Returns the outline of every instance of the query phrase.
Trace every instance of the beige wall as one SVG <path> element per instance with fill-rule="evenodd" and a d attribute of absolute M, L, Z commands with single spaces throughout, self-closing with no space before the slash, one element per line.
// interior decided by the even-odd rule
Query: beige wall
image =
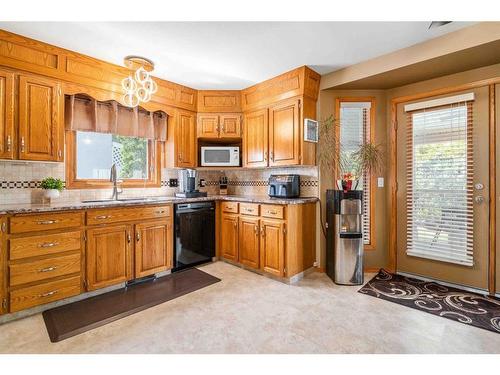
<path fill-rule="evenodd" d="M 335 113 L 335 102 L 336 98 L 345 97 L 375 97 L 375 122 L 374 139 L 376 144 L 380 144 L 384 150 L 384 155 L 387 156 L 385 151 L 387 139 L 386 104 L 385 92 L 382 90 L 324 90 L 320 92 L 319 105 L 320 120 L 324 120 L 331 115 L 337 116 Z M 377 268 L 386 266 L 387 248 L 387 225 L 386 221 L 387 215 L 386 209 L 387 205 L 386 199 L 387 199 L 386 187 L 378 188 L 375 180 L 374 191 L 374 220 L 373 220 L 375 239 L 375 245 L 374 249 L 365 251 L 365 268 Z M 326 207 L 325 198 L 326 190 L 333 188 L 333 172 L 321 167 L 319 175 L 323 220 L 326 221 Z M 320 266 L 324 267 L 325 263 L 326 243 L 325 237 L 321 234 L 320 245 Z M 386 177 L 385 168 L 377 177 Z M 320 144 L 320 148 L 326 146 Z"/>

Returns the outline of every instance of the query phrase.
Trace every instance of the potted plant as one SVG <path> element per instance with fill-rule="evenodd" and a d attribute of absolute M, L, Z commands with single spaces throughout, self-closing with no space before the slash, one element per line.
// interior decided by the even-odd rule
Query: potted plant
<path fill-rule="evenodd" d="M 44 190 L 44 197 L 50 200 L 50 199 L 57 198 L 60 196 L 60 192 L 64 189 L 63 185 L 63 181 L 59 178 L 47 177 L 41 181 L 40 187 Z"/>
<path fill-rule="evenodd" d="M 358 187 L 360 179 L 367 173 L 375 173 L 382 169 L 383 161 L 382 147 L 371 142 L 366 142 L 355 147 L 342 145 L 339 139 L 338 121 L 332 116 L 321 122 L 320 131 L 320 138 L 318 150 L 318 154 L 319 164 L 331 172 L 337 188 L 345 191 L 354 190 Z"/>

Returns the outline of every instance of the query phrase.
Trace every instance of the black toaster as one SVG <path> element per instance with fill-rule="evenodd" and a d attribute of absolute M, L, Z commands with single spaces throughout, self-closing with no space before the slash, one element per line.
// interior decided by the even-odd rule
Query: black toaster
<path fill-rule="evenodd" d="M 296 174 L 288 174 L 284 175 L 270 175 L 268 182 L 269 185 L 268 190 L 268 194 L 270 197 L 289 198 L 296 198 L 300 196 L 300 176 Z"/>

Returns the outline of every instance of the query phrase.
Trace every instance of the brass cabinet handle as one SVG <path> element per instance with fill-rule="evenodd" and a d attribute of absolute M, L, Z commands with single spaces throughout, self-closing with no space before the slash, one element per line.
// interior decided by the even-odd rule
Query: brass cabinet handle
<path fill-rule="evenodd" d="M 233 225 L 235 229 L 237 226 L 237 222 L 234 222 Z"/>
<path fill-rule="evenodd" d="M 127 233 L 127 240 L 130 245 L 131 242 L 131 237 L 130 233 Z"/>
<path fill-rule="evenodd" d="M 269 214 L 276 215 L 277 213 L 277 211 L 272 210 L 274 211 L 268 210 L 267 213 Z"/>
<path fill-rule="evenodd" d="M 225 128 L 223 124 L 221 127 L 221 132 L 224 133 L 225 132 Z"/>
<path fill-rule="evenodd" d="M 39 270 L 40 273 L 50 272 L 55 270 L 58 268 L 55 266 L 50 267 L 44 268 Z"/>
<path fill-rule="evenodd" d="M 275 162 L 274 161 L 274 152 L 272 151 L 271 150 L 270 155 L 271 161 Z"/>
<path fill-rule="evenodd" d="M 162 214 L 166 212 L 165 210 L 156 210 L 155 213 L 158 214 Z"/>
<path fill-rule="evenodd" d="M 58 291 L 59 290 L 56 290 L 52 291 L 42 294 L 41 294 L 38 296 L 42 298 L 44 297 L 48 297 L 53 295 L 57 293 Z"/>
<path fill-rule="evenodd" d="M 39 244 L 38 247 L 41 248 L 48 248 L 53 247 L 59 245 L 59 243 L 57 242 L 47 242 L 45 243 Z"/>
<path fill-rule="evenodd" d="M 24 137 L 21 137 L 21 152 L 24 152 L 25 150 L 25 142 Z"/>
<path fill-rule="evenodd" d="M 255 225 L 254 227 L 254 231 L 257 236 L 259 231 L 258 225 Z"/>
<path fill-rule="evenodd" d="M 264 153 L 264 161 L 267 161 L 268 156 L 268 152 L 266 150 Z"/>
<path fill-rule="evenodd" d="M 11 140 L 11 135 L 8 135 L 7 138 L 7 151 L 10 152 L 11 150 L 12 141 Z"/>
<path fill-rule="evenodd" d="M 139 242 L 140 240 L 140 234 L 138 231 L 136 234 L 136 241 Z"/>
<path fill-rule="evenodd" d="M 41 221 L 37 221 L 37 224 L 40 225 L 47 225 L 54 224 L 58 222 L 58 220 L 45 220 Z"/>
<path fill-rule="evenodd" d="M 265 237 L 265 232 L 264 227 L 261 227 L 261 236 L 264 237 Z"/>
<path fill-rule="evenodd" d="M 99 215 L 94 217 L 96 218 L 94 219 L 98 219 L 99 220 L 111 218 L 111 215 Z"/>
<path fill-rule="evenodd" d="M 254 210 L 255 209 L 245 208 L 245 211 L 249 212 L 253 212 Z"/>

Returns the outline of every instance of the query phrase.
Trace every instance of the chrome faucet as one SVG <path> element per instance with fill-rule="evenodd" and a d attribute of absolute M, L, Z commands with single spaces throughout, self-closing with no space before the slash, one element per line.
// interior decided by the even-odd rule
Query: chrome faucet
<path fill-rule="evenodd" d="M 122 188 L 118 188 L 118 183 L 122 183 L 123 181 L 117 179 L 117 170 L 116 165 L 114 162 L 113 164 L 110 171 L 110 180 L 113 184 L 113 190 L 111 199 L 114 200 L 118 200 L 118 195 L 122 193 L 123 189 Z"/>

